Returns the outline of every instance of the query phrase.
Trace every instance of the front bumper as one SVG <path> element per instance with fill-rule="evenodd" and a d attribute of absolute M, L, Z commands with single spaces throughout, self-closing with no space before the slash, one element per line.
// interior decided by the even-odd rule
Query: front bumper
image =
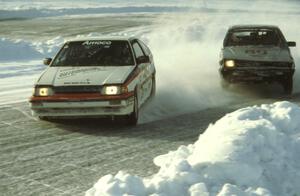
<path fill-rule="evenodd" d="M 222 68 L 220 69 L 220 73 L 224 80 L 231 83 L 246 82 L 262 83 L 265 82 L 273 82 L 280 81 L 288 77 L 292 77 L 294 73 L 294 69 L 288 68 L 262 68 L 264 67 L 258 68 L 248 68 L 244 67 L 242 68 L 226 69 Z"/>
<path fill-rule="evenodd" d="M 79 99 L 74 99 L 74 96 L 68 95 L 70 98 L 68 100 L 66 96 L 62 99 L 57 97 L 51 97 L 46 98 L 38 97 L 32 97 L 30 100 L 30 107 L 32 111 L 32 116 L 43 117 L 79 117 L 108 116 L 112 116 L 127 115 L 133 112 L 134 106 L 134 99 L 133 95 L 111 97 L 105 99 L 105 97 L 101 97 L 92 99 L 89 97 L 84 97 L 84 96 Z"/>

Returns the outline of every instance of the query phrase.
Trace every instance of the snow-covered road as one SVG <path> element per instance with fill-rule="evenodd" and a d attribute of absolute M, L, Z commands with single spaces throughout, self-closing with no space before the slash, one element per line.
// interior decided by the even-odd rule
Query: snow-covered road
<path fill-rule="evenodd" d="M 143 177 L 149 176 L 157 172 L 158 168 L 153 164 L 152 159 L 157 156 L 176 149 L 181 145 L 186 145 L 195 142 L 199 134 L 206 129 L 208 125 L 228 113 L 245 106 L 264 103 L 273 103 L 273 99 L 262 99 L 243 104 L 225 106 L 214 108 L 143 124 L 133 128 L 126 127 L 107 120 L 84 120 L 79 122 L 75 120 L 51 122 L 38 121 L 32 118 L 28 107 L 23 103 L 9 105 L 0 107 L 0 161 L 0 192 L 7 196 L 14 195 L 82 195 L 96 182 L 98 178 L 107 174 L 114 174 L 121 170 Z M 292 101 L 300 103 L 300 95 Z"/>
<path fill-rule="evenodd" d="M 204 113 L 200 113 L 181 116 L 170 119 L 144 124 L 134 128 L 130 128 L 107 121 L 103 120 L 96 120 L 57 122 L 48 122 L 38 121 L 32 118 L 28 109 L 21 104 L 15 104 L 0 109 L 0 143 L 1 147 L 0 160 L 0 192 L 6 195 L 32 195 L 36 194 L 41 195 L 82 195 L 100 176 L 116 172 L 121 169 L 142 176 L 147 176 L 152 174 L 158 170 L 152 163 L 153 157 L 171 150 L 175 150 L 178 146 L 193 142 L 208 123 L 230 110 L 224 110 L 222 113 L 217 110 L 209 110 Z"/>

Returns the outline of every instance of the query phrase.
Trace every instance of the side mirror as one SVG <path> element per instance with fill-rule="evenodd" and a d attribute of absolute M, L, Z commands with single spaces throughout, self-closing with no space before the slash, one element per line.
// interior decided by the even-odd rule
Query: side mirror
<path fill-rule="evenodd" d="M 286 43 L 289 45 L 287 46 L 292 47 L 296 47 L 296 42 L 292 41 L 290 41 Z"/>
<path fill-rule="evenodd" d="M 51 63 L 52 59 L 53 58 L 45 58 L 43 61 L 44 66 L 45 65 L 49 65 Z"/>
<path fill-rule="evenodd" d="M 148 63 L 150 63 L 150 59 L 149 56 L 140 56 L 142 57 L 138 57 L 137 60 L 137 64 Z"/>

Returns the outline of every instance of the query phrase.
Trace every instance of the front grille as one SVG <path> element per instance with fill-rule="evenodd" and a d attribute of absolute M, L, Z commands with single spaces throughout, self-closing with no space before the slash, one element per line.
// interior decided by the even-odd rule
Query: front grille
<path fill-rule="evenodd" d="M 291 64 L 286 62 L 274 62 L 258 61 L 253 61 L 241 60 L 237 60 L 235 61 L 237 66 L 240 67 L 287 67 L 291 66 Z"/>
<path fill-rule="evenodd" d="M 101 87 L 99 86 L 58 86 L 54 87 L 54 92 L 57 93 L 100 93 L 101 91 Z"/>

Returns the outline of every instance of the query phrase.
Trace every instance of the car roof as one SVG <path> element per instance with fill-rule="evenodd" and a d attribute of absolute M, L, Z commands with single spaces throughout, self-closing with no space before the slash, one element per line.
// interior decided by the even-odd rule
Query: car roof
<path fill-rule="evenodd" d="M 229 30 L 233 30 L 244 29 L 279 29 L 279 27 L 274 25 L 236 25 L 229 27 Z"/>
<path fill-rule="evenodd" d="M 67 40 L 67 42 L 85 41 L 101 40 L 106 41 L 106 40 L 113 41 L 130 41 L 138 38 L 131 36 L 96 36 L 92 37 L 86 36 L 84 37 L 80 37 L 72 39 Z"/>

